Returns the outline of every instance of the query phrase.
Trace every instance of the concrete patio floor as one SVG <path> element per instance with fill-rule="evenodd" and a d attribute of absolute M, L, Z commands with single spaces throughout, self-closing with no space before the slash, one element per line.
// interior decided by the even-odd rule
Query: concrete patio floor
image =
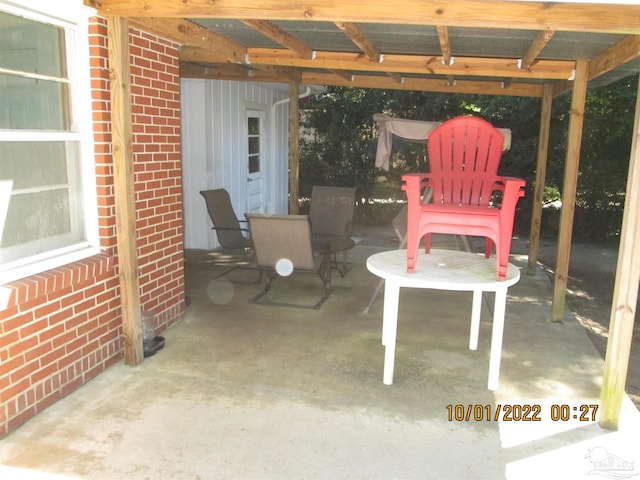
<path fill-rule="evenodd" d="M 615 479 L 640 475 L 640 414 L 625 396 L 618 432 L 604 431 L 590 417 L 599 398 L 603 361 L 570 311 L 561 324 L 550 323 L 551 284 L 545 273 L 523 277 L 509 290 L 499 390 L 486 390 L 491 327 L 490 301 L 484 301 L 479 350 L 468 350 L 471 293 L 402 290 L 394 383 L 389 387 L 382 384 L 383 354 L 381 342 L 382 294 L 367 315 L 363 312 L 379 280 L 365 269 L 365 259 L 374 252 L 394 247 L 376 246 L 364 241 L 350 255 L 357 265 L 344 279 L 334 274 L 334 293 L 318 311 L 251 304 L 247 302 L 260 288 L 255 284 L 237 283 L 255 278 L 255 271 L 234 272 L 224 279 L 212 280 L 214 270 L 198 252 L 187 253 L 187 291 L 190 303 L 184 320 L 163 333 L 167 346 L 135 369 L 119 363 L 0 441 L 0 478 L 15 479 L 303 479 L 445 479 L 582 479 L 600 475 Z M 297 300 L 313 302 L 323 288 L 317 276 L 298 274 L 275 282 L 274 295 L 294 294 Z M 517 420 L 522 410 L 539 405 L 538 421 Z M 471 405 L 470 419 L 456 420 L 456 404 L 465 414 Z M 504 421 L 505 406 L 514 406 L 515 420 Z M 589 421 L 574 419 L 584 404 Z M 523 268 L 527 259 L 512 256 L 512 263 Z M 553 421 L 553 413 L 568 413 L 569 419 Z M 618 461 L 608 466 L 595 463 L 608 457 Z"/>

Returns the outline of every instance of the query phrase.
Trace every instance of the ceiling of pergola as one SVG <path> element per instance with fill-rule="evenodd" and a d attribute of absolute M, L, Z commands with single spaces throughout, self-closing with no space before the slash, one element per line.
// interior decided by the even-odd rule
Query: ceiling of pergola
<path fill-rule="evenodd" d="M 427 0 L 324 2 L 221 0 L 85 0 L 86 4 L 97 8 L 100 15 L 126 17 L 135 26 L 172 39 L 181 45 L 181 75 L 185 77 L 379 88 L 521 96 L 541 96 L 543 84 L 552 84 L 556 95 L 570 88 L 577 60 L 589 61 L 590 86 L 602 85 L 640 70 L 640 5 L 466 0 L 438 1 Z"/>

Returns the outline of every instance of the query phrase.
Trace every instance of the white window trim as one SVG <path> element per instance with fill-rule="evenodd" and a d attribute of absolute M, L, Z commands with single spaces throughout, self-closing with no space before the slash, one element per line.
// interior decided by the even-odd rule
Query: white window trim
<path fill-rule="evenodd" d="M 12 1 L 0 0 L 0 10 L 36 21 L 53 24 L 73 33 L 67 36 L 67 58 L 73 60 L 68 62 L 69 77 L 73 86 L 72 95 L 72 123 L 70 132 L 38 132 L 39 140 L 70 140 L 79 141 L 81 161 L 81 167 L 86 241 L 71 246 L 28 258 L 0 267 L 0 285 L 55 268 L 96 255 L 100 254 L 95 167 L 90 70 L 89 36 L 88 27 L 90 17 L 95 15 L 95 10 L 87 7 L 77 0 L 22 0 L 18 3 Z M 0 130 L 0 141 L 25 139 L 34 133 L 28 131 Z"/>

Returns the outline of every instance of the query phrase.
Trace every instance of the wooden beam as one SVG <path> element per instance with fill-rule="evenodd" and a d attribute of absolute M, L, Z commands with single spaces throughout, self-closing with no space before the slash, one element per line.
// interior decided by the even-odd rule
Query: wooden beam
<path fill-rule="evenodd" d="M 349 82 L 353 81 L 355 77 L 353 73 L 351 71 L 345 70 L 330 70 L 333 74 L 337 75 L 345 80 Z"/>
<path fill-rule="evenodd" d="M 537 57 L 546 46 L 554 35 L 555 31 L 541 31 L 537 33 L 537 34 L 532 44 L 527 51 L 520 62 L 519 68 L 526 69 L 532 66 Z"/>
<path fill-rule="evenodd" d="M 181 64 L 180 71 L 181 78 L 194 78 L 220 80 L 261 82 L 278 83 L 284 83 L 282 77 L 260 71 L 255 70 L 253 75 L 250 77 L 221 70 L 212 69 L 192 64 Z"/>
<path fill-rule="evenodd" d="M 256 70 L 250 70 L 237 64 L 215 64 L 206 66 L 190 63 L 180 62 L 180 76 L 184 78 L 204 78 L 226 80 L 232 79 L 237 80 L 253 81 L 256 74 Z M 279 77 L 272 76 L 268 81 L 282 81 Z"/>
<path fill-rule="evenodd" d="M 289 34 L 276 25 L 271 22 L 263 20 L 241 20 L 243 23 L 288 49 L 293 51 L 302 58 L 311 59 L 315 59 L 315 51 L 297 38 Z"/>
<path fill-rule="evenodd" d="M 185 45 L 181 48 L 179 56 L 181 61 L 189 63 L 217 64 L 230 62 L 229 63 L 247 64 L 247 55 L 243 56 L 242 61 L 231 61 L 227 55 L 225 55 L 223 51 L 219 51 L 216 49 L 207 49 Z"/>
<path fill-rule="evenodd" d="M 589 78 L 592 79 L 610 71 L 621 65 L 637 58 L 640 56 L 640 35 L 632 35 L 626 37 L 597 56 L 590 63 Z"/>
<path fill-rule="evenodd" d="M 289 214 L 298 214 L 299 210 L 299 117 L 299 109 L 298 96 L 299 84 L 296 82 L 291 82 L 289 86 L 289 95 L 290 99 L 289 104 Z"/>
<path fill-rule="evenodd" d="M 589 3 L 551 3 L 542 1 L 520 2 L 493 0 L 451 0 L 429 1 L 401 0 L 352 0 L 348 2 L 327 2 L 323 0 L 310 0 L 303 2 L 292 2 L 288 0 L 216 0 L 191 0 L 187 1 L 165 0 L 84 0 L 84 4 L 96 8 L 100 16 L 147 17 L 205 18 L 231 19 L 246 18 L 265 20 L 282 20 L 430 25 L 483 28 L 544 30 L 633 34 L 640 34 L 640 6 L 627 4 Z"/>
<path fill-rule="evenodd" d="M 301 73 L 298 69 L 289 67 L 285 67 L 269 65 L 255 65 L 254 67 L 258 70 L 260 70 L 276 77 L 280 78 L 280 82 L 295 82 L 300 83 L 301 79 Z"/>
<path fill-rule="evenodd" d="M 552 322 L 561 322 L 564 315 L 566 293 L 568 277 L 571 243 L 576 197 L 579 168 L 580 152 L 582 136 L 589 65 L 587 61 L 581 60 L 577 62 L 571 105 L 564 179 L 562 194 L 562 202 L 557 251 L 553 298 L 552 303 Z"/>
<path fill-rule="evenodd" d="M 636 107 L 629 169 L 622 226 L 609 328 L 604 370 L 603 385 L 601 391 L 599 425 L 604 428 L 617 430 L 621 407 L 624 395 L 632 341 L 640 277 L 640 251 L 637 247 L 638 238 L 640 238 L 640 84 L 639 86 Z"/>
<path fill-rule="evenodd" d="M 503 89 L 507 89 L 511 87 L 515 82 L 516 80 L 513 78 L 508 78 L 503 81 L 502 82 L 502 87 Z"/>
<path fill-rule="evenodd" d="M 111 105 L 112 152 L 114 176 L 114 189 L 117 242 L 117 250 L 125 364 L 135 366 L 143 361 L 143 353 L 141 307 L 138 271 L 136 232 L 133 155 L 133 137 L 131 123 L 131 97 L 129 47 L 129 33 L 128 22 L 121 18 L 107 18 L 108 31 Z"/>
<path fill-rule="evenodd" d="M 381 63 L 383 59 L 381 52 L 358 26 L 357 24 L 349 22 L 336 22 L 336 26 L 351 39 L 351 41 L 359 47 L 367 56 L 370 61 L 377 63 Z"/>
<path fill-rule="evenodd" d="M 139 18 L 130 19 L 131 23 L 137 27 L 160 36 L 168 38 L 184 46 L 198 47 L 214 53 L 219 62 L 227 61 L 234 63 L 245 63 L 247 50 L 245 46 L 230 40 L 200 26 L 190 21 L 182 19 L 164 18 Z"/>
<path fill-rule="evenodd" d="M 248 56 L 252 64 L 272 64 L 302 68 L 333 69 L 343 69 L 355 71 L 367 71 L 385 73 L 389 72 L 438 75 L 508 77 L 550 80 L 564 80 L 572 78 L 574 74 L 575 62 L 563 60 L 541 60 L 528 70 L 518 68 L 519 59 L 464 57 L 456 57 L 454 64 L 449 66 L 443 65 L 443 58 L 439 56 L 405 55 L 394 55 L 386 54 L 382 64 L 372 62 L 358 53 L 318 51 L 314 61 L 299 58 L 284 50 L 276 49 L 248 48 Z M 184 56 L 184 51 L 180 58 L 186 61 L 195 61 Z M 201 55 L 206 58 L 206 52 Z"/>
<path fill-rule="evenodd" d="M 352 81 L 348 81 L 337 75 L 312 71 L 307 72 L 302 71 L 302 83 L 311 84 L 365 88 L 372 88 L 415 91 L 426 91 L 447 93 L 499 95 L 506 96 L 541 97 L 544 85 L 519 83 L 508 89 L 503 89 L 501 82 L 457 80 L 454 85 L 450 85 L 445 79 L 433 79 L 409 77 L 404 77 L 401 84 L 386 76 L 362 75 L 356 75 Z"/>
<path fill-rule="evenodd" d="M 535 184 L 534 185 L 532 214 L 528 255 L 527 274 L 531 275 L 535 275 L 537 268 L 541 228 L 542 212 L 548 153 L 553 94 L 553 87 L 547 83 L 543 88 L 539 134 Z"/>
<path fill-rule="evenodd" d="M 387 75 L 395 82 L 399 84 L 402 84 L 404 81 L 404 77 L 401 75 L 397 73 L 389 72 L 387 72 Z"/>

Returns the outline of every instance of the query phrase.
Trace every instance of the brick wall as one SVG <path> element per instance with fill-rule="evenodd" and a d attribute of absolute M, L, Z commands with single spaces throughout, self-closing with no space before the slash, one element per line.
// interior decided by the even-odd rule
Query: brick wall
<path fill-rule="evenodd" d="M 99 231 L 103 254 L 5 285 L 9 292 L 8 307 L 0 312 L 0 438 L 45 408 L 83 384 L 123 357 L 122 332 L 118 282 L 112 160 L 111 156 L 109 78 L 105 20 L 95 19 L 90 26 L 91 66 Z M 130 30 L 134 146 L 134 164 L 141 300 L 143 309 L 153 312 L 158 333 L 183 317 L 185 305 L 183 268 L 179 74 L 177 45 L 139 31 Z"/>
<path fill-rule="evenodd" d="M 132 87 L 132 125 L 134 137 L 136 216 L 136 225 L 138 240 L 141 298 L 143 309 L 154 313 L 157 327 L 163 329 L 183 313 L 184 304 L 183 249 L 182 179 L 180 140 L 180 90 L 178 46 L 143 32 L 133 30 L 130 36 L 130 44 Z"/>

